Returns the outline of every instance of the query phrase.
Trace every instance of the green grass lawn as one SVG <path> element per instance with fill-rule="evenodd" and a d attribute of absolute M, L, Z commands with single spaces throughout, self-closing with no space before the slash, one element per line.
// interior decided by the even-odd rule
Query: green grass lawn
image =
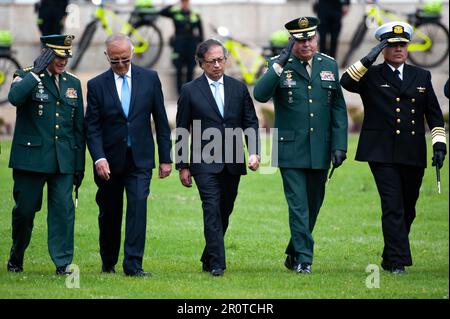
<path fill-rule="evenodd" d="M 87 163 L 87 173 L 80 192 L 79 206 L 76 212 L 74 262 L 80 269 L 80 289 L 66 289 L 65 278 L 57 277 L 47 249 L 46 203 L 36 215 L 32 241 L 25 255 L 24 272 L 18 275 L 6 272 L 6 264 L 11 243 L 12 175 L 8 165 L 10 143 L 2 141 L 0 164 L 0 298 L 245 298 L 284 298 L 288 299 L 319 298 L 449 298 L 449 260 L 448 159 L 441 173 L 443 194 L 437 195 L 435 169 L 431 165 L 426 171 L 417 208 L 417 216 L 410 235 L 414 264 L 404 276 L 395 276 L 380 270 L 380 288 L 368 289 L 365 283 L 369 273 L 365 271 L 369 264 L 380 264 L 383 245 L 380 204 L 375 185 L 367 164 L 353 161 L 358 136 L 350 136 L 348 160 L 336 171 L 329 185 L 314 233 L 315 243 L 315 256 L 312 275 L 300 275 L 287 271 L 283 265 L 285 257 L 284 251 L 289 237 L 288 214 L 279 173 L 267 175 L 252 172 L 241 179 L 239 193 L 226 237 L 227 271 L 223 277 L 216 278 L 201 272 L 200 255 L 204 245 L 201 205 L 196 187 L 188 189 L 181 186 L 177 172 L 165 180 L 152 179 L 148 213 L 147 238 L 143 269 L 153 273 L 151 278 L 126 278 L 121 271 L 121 255 L 116 274 L 101 274 L 101 261 L 99 256 L 97 210 L 95 199 L 96 186 L 93 181 L 90 158 Z"/>

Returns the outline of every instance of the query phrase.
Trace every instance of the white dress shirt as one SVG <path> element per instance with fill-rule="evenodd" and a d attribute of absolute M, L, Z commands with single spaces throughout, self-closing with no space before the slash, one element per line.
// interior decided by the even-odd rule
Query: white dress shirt
<path fill-rule="evenodd" d="M 224 92 L 224 82 L 223 75 L 218 81 L 214 81 L 209 78 L 208 78 L 205 73 L 206 79 L 207 77 L 209 87 L 212 93 L 213 97 L 215 97 L 215 87 L 212 85 L 210 85 L 214 82 L 218 82 L 222 84 L 219 87 L 219 91 L 222 99 L 223 105 L 225 105 Z"/>
<path fill-rule="evenodd" d="M 119 100 L 121 100 L 121 97 L 123 81 L 121 76 L 115 73 L 114 74 L 115 82 Z M 132 88 L 131 85 L 131 66 L 125 76 L 127 80 L 129 89 L 130 91 L 130 93 Z"/>
<path fill-rule="evenodd" d="M 404 63 L 400 66 L 397 68 L 394 67 L 388 63 L 387 64 L 391 69 L 393 73 L 396 69 L 400 72 L 399 75 L 400 79 L 403 80 L 403 73 Z"/>

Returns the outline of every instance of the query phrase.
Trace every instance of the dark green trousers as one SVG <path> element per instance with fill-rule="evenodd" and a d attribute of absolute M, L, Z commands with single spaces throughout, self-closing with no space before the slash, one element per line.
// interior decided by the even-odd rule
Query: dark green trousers
<path fill-rule="evenodd" d="M 287 168 L 280 168 L 283 181 L 284 191 L 289 209 L 289 223 L 291 235 L 288 245 L 286 249 L 286 254 L 294 256 L 296 263 L 307 263 L 312 264 L 313 260 L 313 255 L 314 241 L 312 235 L 319 211 L 323 202 L 325 191 L 325 184 L 327 177 L 327 170 Z"/>
<path fill-rule="evenodd" d="M 48 247 L 50 255 L 56 267 L 67 265 L 72 263 L 73 256 L 74 236 L 74 222 L 75 214 L 72 196 L 73 184 L 73 174 L 50 174 L 31 172 L 21 170 L 13 169 L 14 188 L 13 193 L 15 205 L 12 211 L 12 238 L 13 242 L 10 254 L 10 260 L 19 265 L 23 265 L 24 253 L 30 242 L 31 238 L 35 214 L 41 209 L 44 185 L 47 183 L 48 198 L 48 213 L 47 217 L 48 235 Z"/>

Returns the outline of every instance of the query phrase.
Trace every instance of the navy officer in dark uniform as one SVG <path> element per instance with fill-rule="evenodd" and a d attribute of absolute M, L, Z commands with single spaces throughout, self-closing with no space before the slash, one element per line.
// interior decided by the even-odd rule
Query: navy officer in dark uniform
<path fill-rule="evenodd" d="M 349 91 L 360 94 L 364 107 L 364 119 L 355 160 L 368 162 L 376 183 L 381 200 L 384 247 L 381 264 L 384 269 L 395 274 L 405 273 L 405 266 L 412 266 L 412 259 L 409 238 L 410 229 L 416 214 L 415 208 L 426 165 L 425 119 L 431 131 L 433 152 L 432 165 L 442 167 L 446 152 L 446 136 L 442 112 L 433 89 L 430 72 L 415 66 L 406 64 L 408 43 L 412 36 L 412 27 L 406 23 L 395 21 L 379 26 L 374 35 L 380 42 L 369 54 L 348 68 L 341 78 L 341 85 Z M 372 66 L 381 51 L 385 62 Z"/>
<path fill-rule="evenodd" d="M 34 67 L 16 70 L 8 98 L 10 103 L 16 107 L 16 122 L 10 157 L 9 165 L 13 170 L 14 187 L 13 192 L 15 205 L 12 211 L 12 246 L 7 267 L 8 272 L 22 272 L 25 251 L 31 239 L 35 213 L 41 210 L 44 184 L 47 184 L 48 212 L 47 220 L 48 228 L 48 249 L 58 275 L 69 274 L 67 266 L 72 263 L 74 246 L 74 222 L 75 216 L 72 195 L 73 185 L 79 187 L 84 176 L 85 154 L 84 121 L 82 91 L 79 79 L 65 70 L 71 50 L 73 35 L 52 35 L 41 37 L 42 53 L 34 62 Z"/>
<path fill-rule="evenodd" d="M 199 12 L 190 8 L 189 0 L 181 0 L 179 5 L 171 5 L 161 10 L 160 15 L 171 18 L 174 22 L 175 32 L 174 38 L 170 41 L 173 48 L 172 60 L 176 69 L 176 77 L 178 93 L 180 93 L 183 84 L 189 82 L 193 79 L 193 75 L 195 64 L 195 53 L 198 44 L 203 41 L 203 31 L 202 24 Z"/>

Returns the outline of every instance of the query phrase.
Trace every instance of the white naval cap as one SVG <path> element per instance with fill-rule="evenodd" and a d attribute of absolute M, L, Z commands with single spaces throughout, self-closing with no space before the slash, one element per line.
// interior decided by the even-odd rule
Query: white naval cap
<path fill-rule="evenodd" d="M 405 22 L 399 21 L 393 21 L 388 23 L 384 24 L 377 28 L 374 34 L 375 38 L 379 41 L 386 39 L 389 43 L 404 42 L 409 42 L 413 34 L 413 30 L 412 26 Z"/>

